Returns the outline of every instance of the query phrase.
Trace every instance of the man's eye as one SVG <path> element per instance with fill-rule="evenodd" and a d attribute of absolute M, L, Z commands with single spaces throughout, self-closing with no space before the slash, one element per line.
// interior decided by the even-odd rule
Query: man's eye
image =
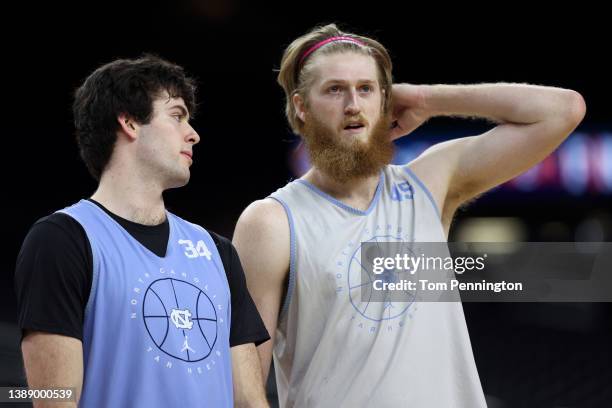
<path fill-rule="evenodd" d="M 184 120 L 186 116 L 182 114 L 174 114 L 176 115 L 172 115 L 175 119 L 176 121 L 180 123 L 180 122 L 184 121 Z"/>
<path fill-rule="evenodd" d="M 372 86 L 368 85 L 364 85 L 361 87 L 361 91 L 364 92 L 368 93 L 373 91 L 373 90 Z"/>
<path fill-rule="evenodd" d="M 332 93 L 336 93 L 340 92 L 340 87 L 338 86 L 332 86 L 329 88 L 329 92 Z"/>

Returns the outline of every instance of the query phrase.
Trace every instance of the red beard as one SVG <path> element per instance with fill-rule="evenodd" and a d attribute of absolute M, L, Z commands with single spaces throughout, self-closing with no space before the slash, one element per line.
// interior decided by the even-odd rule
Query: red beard
<path fill-rule="evenodd" d="M 334 180 L 341 183 L 356 179 L 377 175 L 383 167 L 391 162 L 394 154 L 394 146 L 389 136 L 391 121 L 390 115 L 383 114 L 377 123 L 371 130 L 366 142 L 353 138 L 346 140 L 342 140 L 339 134 L 311 113 L 304 125 L 303 131 L 305 144 L 310 156 L 311 163 L 315 167 Z"/>

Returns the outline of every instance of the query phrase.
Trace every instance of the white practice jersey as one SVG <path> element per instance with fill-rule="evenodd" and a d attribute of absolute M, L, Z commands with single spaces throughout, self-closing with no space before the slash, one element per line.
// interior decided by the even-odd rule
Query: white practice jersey
<path fill-rule="evenodd" d="M 358 283 L 360 271 L 361 242 L 445 242 L 446 238 L 437 208 L 428 190 L 407 166 L 388 165 L 384 168 L 374 198 L 366 212 L 351 208 L 302 179 L 294 180 L 271 195 L 286 211 L 290 227 L 290 271 L 287 292 L 279 319 L 273 355 L 281 407 L 358 407 L 477 408 L 486 406 L 472 351 L 461 302 L 362 302 Z"/>

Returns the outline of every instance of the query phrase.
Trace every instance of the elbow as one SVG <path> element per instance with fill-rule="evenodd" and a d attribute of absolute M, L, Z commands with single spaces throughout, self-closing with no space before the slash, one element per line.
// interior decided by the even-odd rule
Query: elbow
<path fill-rule="evenodd" d="M 582 95 L 578 92 L 571 90 L 567 90 L 566 92 L 567 98 L 567 102 L 563 105 L 565 105 L 564 117 L 568 125 L 571 129 L 570 131 L 574 129 L 581 123 L 585 116 L 586 112 L 586 103 Z"/>

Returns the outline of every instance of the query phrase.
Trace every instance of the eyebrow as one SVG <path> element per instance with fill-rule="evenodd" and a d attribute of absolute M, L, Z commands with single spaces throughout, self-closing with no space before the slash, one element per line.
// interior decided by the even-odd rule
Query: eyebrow
<path fill-rule="evenodd" d="M 168 110 L 177 109 L 181 110 L 181 114 L 186 116 L 189 117 L 189 113 L 186 108 L 183 105 L 177 104 L 174 105 L 168 108 Z"/>
<path fill-rule="evenodd" d="M 323 82 L 323 86 L 332 83 L 340 83 L 344 84 L 350 82 L 350 81 L 343 79 L 328 79 Z M 359 79 L 355 82 L 362 83 L 366 83 L 375 84 L 379 81 L 371 79 Z"/>

